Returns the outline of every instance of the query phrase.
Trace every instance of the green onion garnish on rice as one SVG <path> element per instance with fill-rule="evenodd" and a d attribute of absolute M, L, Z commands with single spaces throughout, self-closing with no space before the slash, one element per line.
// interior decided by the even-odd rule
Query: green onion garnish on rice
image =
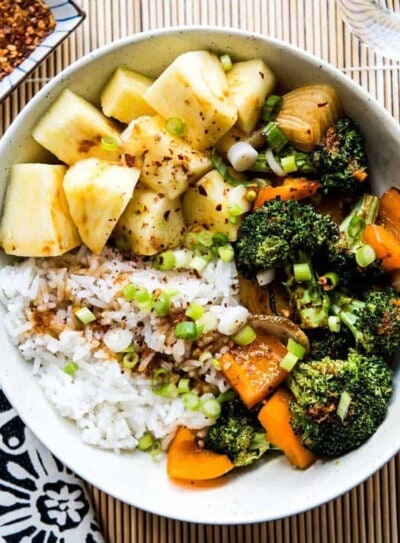
<path fill-rule="evenodd" d="M 218 247 L 218 254 L 221 260 L 226 263 L 232 262 L 234 258 L 234 250 L 231 244 L 227 243 L 229 244 L 223 245 L 225 246 Z"/>
<path fill-rule="evenodd" d="M 153 438 L 151 434 L 149 433 L 145 433 L 138 441 L 137 448 L 142 451 L 145 452 L 149 451 L 152 448 L 153 444 Z"/>
<path fill-rule="evenodd" d="M 195 302 L 192 302 L 187 308 L 184 314 L 195 321 L 196 321 L 201 318 L 205 311 L 204 307 L 199 304 Z"/>
<path fill-rule="evenodd" d="M 190 392 L 190 386 L 189 388 L 190 380 L 189 378 L 181 378 L 178 383 L 178 390 L 179 394 L 184 394 Z"/>
<path fill-rule="evenodd" d="M 63 369 L 65 373 L 71 376 L 74 375 L 79 368 L 78 364 L 72 361 L 71 361 L 66 364 L 65 365 Z"/>
<path fill-rule="evenodd" d="M 170 383 L 170 375 L 169 371 L 164 368 L 159 368 L 153 372 L 151 379 L 151 389 L 153 393 L 158 394 L 162 388 L 164 386 Z"/>
<path fill-rule="evenodd" d="M 221 371 L 222 369 L 222 368 L 221 364 L 219 360 L 215 358 L 212 358 L 211 363 L 211 364 L 217 371 Z"/>
<path fill-rule="evenodd" d="M 162 291 L 155 300 L 154 303 L 154 310 L 157 315 L 157 316 L 164 317 L 168 315 L 170 310 L 170 299 L 168 295 L 163 291 Z"/>
<path fill-rule="evenodd" d="M 82 307 L 74 311 L 74 313 L 77 319 L 85 325 L 86 325 L 96 320 L 96 317 L 91 310 L 86 307 Z"/>
<path fill-rule="evenodd" d="M 125 353 L 122 359 L 122 364 L 124 368 L 129 369 L 133 369 L 137 364 L 139 360 L 139 355 L 135 352 L 128 352 L 126 353 Z"/>
<path fill-rule="evenodd" d="M 183 395 L 181 399 L 186 408 L 192 411 L 195 411 L 199 409 L 201 404 L 200 398 L 194 393 L 192 392 L 188 392 L 184 394 Z"/>
<path fill-rule="evenodd" d="M 135 295 L 137 288 L 134 284 L 130 283 L 130 284 L 125 285 L 122 290 L 122 293 L 126 300 L 129 301 L 133 301 L 135 297 Z"/>
<path fill-rule="evenodd" d="M 179 339 L 190 340 L 197 340 L 200 336 L 203 330 L 203 327 L 198 327 L 195 322 L 191 321 L 184 321 L 176 324 L 175 329 L 175 337 Z"/>

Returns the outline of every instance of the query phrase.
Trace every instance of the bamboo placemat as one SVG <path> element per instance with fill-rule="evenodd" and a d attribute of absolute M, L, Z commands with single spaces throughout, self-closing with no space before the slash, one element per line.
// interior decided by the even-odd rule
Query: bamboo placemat
<path fill-rule="evenodd" d="M 342 23 L 334 0 L 77 0 L 88 16 L 81 28 L 62 45 L 1 107 L 1 134 L 20 110 L 39 89 L 59 71 L 84 54 L 115 39 L 149 29 L 178 25 L 209 24 L 242 28 L 282 39 L 307 50 L 337 66 L 365 88 L 399 120 L 400 65 L 375 55 L 357 42 Z M 400 517 L 400 454 L 367 481 L 343 496 L 319 508 L 287 519 L 266 523 L 237 526 L 207 526 L 169 520 L 139 510 L 118 501 L 89 485 L 89 489 L 105 538 L 111 543 L 345 543 L 395 543 L 399 541 Z M 400 0 L 388 0 L 387 5 L 400 11 Z"/>

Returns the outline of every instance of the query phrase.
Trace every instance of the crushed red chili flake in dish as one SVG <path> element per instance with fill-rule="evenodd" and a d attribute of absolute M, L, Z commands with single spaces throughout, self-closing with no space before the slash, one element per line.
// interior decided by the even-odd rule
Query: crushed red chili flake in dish
<path fill-rule="evenodd" d="M 0 0 L 0 80 L 13 71 L 13 69 L 23 62 L 32 52 L 54 28 L 56 24 L 54 17 L 49 8 L 40 0 Z"/>

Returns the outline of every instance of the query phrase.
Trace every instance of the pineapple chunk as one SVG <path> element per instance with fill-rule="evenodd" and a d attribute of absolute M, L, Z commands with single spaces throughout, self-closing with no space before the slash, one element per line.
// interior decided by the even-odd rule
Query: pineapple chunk
<path fill-rule="evenodd" d="M 220 232 L 226 235 L 230 241 L 235 241 L 240 223 L 240 217 L 236 217 L 236 221 L 232 223 L 230 214 L 231 210 L 239 205 L 243 213 L 249 210 L 251 204 L 245 198 L 247 190 L 244 186 L 231 187 L 216 170 L 212 170 L 200 179 L 195 186 L 189 188 L 184 195 L 183 200 L 183 210 L 186 223 L 189 226 L 201 226 L 206 228 L 213 232 Z"/>
<path fill-rule="evenodd" d="M 131 198 L 140 173 L 137 168 L 129 168 L 94 158 L 90 158 L 79 162 L 68 169 L 64 179 L 64 189 L 72 218 L 79 231 L 82 240 L 95 254 L 99 254 L 105 245 L 117 222 Z"/>
<path fill-rule="evenodd" d="M 205 51 L 195 51 L 182 54 L 175 59 L 170 65 L 156 80 L 144 95 L 145 100 L 165 119 L 176 117 L 182 120 L 186 126 L 184 137 L 194 149 L 203 150 L 211 146 L 218 140 L 235 124 L 237 117 L 237 109 L 229 94 L 229 90 L 225 74 L 217 57 Z"/>
<path fill-rule="evenodd" d="M 151 117 L 143 116 L 131 123 L 124 135 L 125 160 L 141 169 L 140 181 L 150 188 L 159 193 L 167 195 L 170 199 L 174 199 L 186 190 L 190 182 L 195 181 L 212 168 L 211 160 L 206 154 L 196 151 L 186 142 L 180 138 L 169 134 L 165 128 L 165 122 L 158 116 Z"/>
<path fill-rule="evenodd" d="M 123 239 L 127 244 L 132 253 L 140 255 L 153 255 L 168 249 L 173 249 L 182 243 L 184 234 L 186 230 L 184 222 L 180 198 L 170 199 L 155 192 L 142 185 L 138 185 L 131 200 L 119 221 L 114 231 L 115 237 Z"/>
<path fill-rule="evenodd" d="M 155 111 L 143 100 L 143 95 L 153 82 L 153 80 L 133 71 L 123 68 L 118 68 L 113 75 L 103 90 L 101 96 L 101 105 L 104 114 L 109 117 L 113 117 L 122 122 L 128 124 L 134 119 L 143 115 L 154 115 Z"/>
<path fill-rule="evenodd" d="M 60 255 L 80 245 L 81 241 L 77 230 L 71 218 L 63 188 L 63 180 L 66 169 L 64 165 L 30 164 L 15 164 L 11 170 L 11 176 L 6 195 L 4 210 L 0 231 L 0 244 L 6 253 L 24 257 L 43 257 Z"/>
<path fill-rule="evenodd" d="M 242 62 L 234 63 L 232 69 L 227 74 L 227 80 L 231 96 L 238 110 L 238 117 L 237 124 L 238 128 L 248 134 L 253 131 L 259 119 L 262 107 L 267 96 L 273 91 L 276 81 L 275 76 L 261 59 L 255 59 Z"/>
<path fill-rule="evenodd" d="M 98 109 L 81 97 L 66 89 L 34 128 L 33 136 L 36 141 L 55 155 L 58 159 L 67 164 L 71 165 L 80 160 L 91 157 L 95 157 L 111 161 L 118 161 L 121 153 L 121 149 L 109 150 L 104 149 L 101 141 L 103 137 L 112 138 L 116 144 L 120 145 L 119 133 L 112 123 Z"/>

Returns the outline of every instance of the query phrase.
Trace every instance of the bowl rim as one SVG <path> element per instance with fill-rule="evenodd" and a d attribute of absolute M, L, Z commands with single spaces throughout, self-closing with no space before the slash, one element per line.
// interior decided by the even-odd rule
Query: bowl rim
<path fill-rule="evenodd" d="M 233 37 L 238 36 L 249 39 L 260 40 L 292 52 L 303 59 L 323 67 L 325 72 L 339 80 L 346 86 L 351 88 L 352 93 L 359 96 L 365 101 L 372 102 L 373 106 L 378 109 L 384 122 L 389 124 L 400 140 L 400 127 L 394 118 L 377 100 L 338 68 L 298 47 L 276 38 L 272 38 L 259 33 L 217 25 L 193 25 L 187 26 L 180 26 L 157 29 L 151 29 L 110 42 L 88 53 L 64 69 L 59 73 L 38 92 L 20 112 L 3 135 L 0 142 L 0 150 L 7 144 L 7 140 L 20 130 L 20 125 L 24 118 L 25 112 L 32 109 L 67 76 L 71 75 L 78 71 L 84 66 L 94 60 L 126 46 L 144 41 L 154 37 L 184 33 L 208 32 L 220 34 L 229 34 Z M 323 498 L 315 496 L 311 499 L 307 498 L 307 504 L 303 506 L 286 504 L 287 512 L 280 515 L 266 513 L 247 520 L 240 518 L 233 518 L 229 521 L 214 519 L 210 521 L 197 515 L 180 515 L 178 510 L 175 515 L 168 513 L 168 518 L 182 521 L 209 524 L 237 524 L 263 522 L 281 519 L 296 515 L 320 506 L 344 494 L 370 477 L 394 456 L 400 449 L 400 435 L 398 440 L 389 442 L 382 453 L 378 461 L 368 468 L 362 477 L 354 473 L 348 477 L 339 490 L 332 490 L 324 494 Z M 67 453 L 62 447 L 54 453 L 54 448 L 48 445 L 46 437 L 46 429 L 44 424 L 35 424 L 34 418 L 28 413 L 19 414 L 17 405 L 13 403 L 16 396 L 7 390 L 7 380 L 0 371 L 0 383 L 5 393 L 23 421 L 42 443 L 61 461 L 85 481 L 93 485 L 112 497 L 140 508 L 144 507 L 136 504 L 126 496 L 122 495 L 115 489 L 106 488 L 102 481 L 93 480 L 88 473 L 84 473 L 79 466 L 71 465 Z M 156 506 L 150 507 L 143 509 L 156 515 L 164 515 Z M 48 408 L 53 409 L 50 403 Z"/>

